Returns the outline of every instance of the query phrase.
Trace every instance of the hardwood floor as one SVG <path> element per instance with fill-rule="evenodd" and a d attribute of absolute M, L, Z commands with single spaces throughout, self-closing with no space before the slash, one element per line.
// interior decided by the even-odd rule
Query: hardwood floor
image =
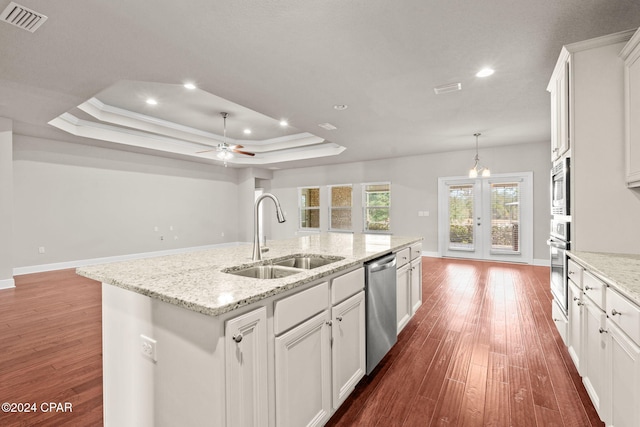
<path fill-rule="evenodd" d="M 516 426 L 604 426 L 600 421 L 551 319 L 551 298 L 548 288 L 549 268 L 541 267 L 424 257 L 422 262 L 423 274 L 423 305 L 401 333 L 397 344 L 371 375 L 362 381 L 342 408 L 330 419 L 329 426 Z"/>
<path fill-rule="evenodd" d="M 329 426 L 437 426 L 442 425 L 477 426 L 602 426 L 551 320 L 548 268 L 424 257 L 423 262 L 423 305 L 402 332 L 397 343 L 373 374 L 362 381 L 345 404 L 329 422 Z M 0 413 L 0 426 L 97 426 L 102 424 L 101 311 L 100 284 L 75 275 L 72 269 L 16 277 L 16 289 L 0 290 L 0 402 L 37 403 L 37 413 Z M 40 405 L 47 402 L 71 402 L 73 412 L 42 412 Z"/>
<path fill-rule="evenodd" d="M 72 269 L 14 277 L 17 288 L 0 290 L 0 403 L 7 402 L 21 404 L 35 405 L 35 412 L 23 413 L 0 412 L 0 426 L 102 426 L 101 284 L 76 275 Z M 56 412 L 57 408 L 65 410 L 65 402 L 71 403 L 71 412 Z M 51 402 L 62 403 L 62 407 L 50 406 Z"/>

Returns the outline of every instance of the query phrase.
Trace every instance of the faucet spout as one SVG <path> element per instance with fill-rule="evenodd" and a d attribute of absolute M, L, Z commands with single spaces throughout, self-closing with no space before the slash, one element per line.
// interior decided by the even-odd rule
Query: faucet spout
<path fill-rule="evenodd" d="M 275 203 L 277 220 L 280 223 L 284 223 L 286 220 L 279 201 L 276 196 L 270 193 L 264 193 L 257 198 L 254 205 L 254 232 L 253 253 L 252 257 L 253 261 L 257 261 L 262 260 L 262 252 L 260 242 L 260 234 L 259 211 L 259 207 L 262 201 L 266 198 L 270 198 Z"/>

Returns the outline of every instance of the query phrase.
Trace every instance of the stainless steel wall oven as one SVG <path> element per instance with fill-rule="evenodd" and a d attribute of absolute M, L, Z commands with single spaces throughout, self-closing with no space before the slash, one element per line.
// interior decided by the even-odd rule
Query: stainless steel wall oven
<path fill-rule="evenodd" d="M 551 291 L 555 300 L 566 315 L 568 308 L 568 294 L 567 271 L 567 258 L 566 251 L 570 249 L 570 243 L 568 240 L 570 224 L 562 220 L 554 219 L 551 222 L 551 234 L 548 243 L 550 250 L 550 259 L 551 263 L 550 282 Z"/>
<path fill-rule="evenodd" d="M 550 190 L 551 194 L 551 215 L 567 216 L 571 214 L 570 191 L 570 157 L 565 157 L 554 164 L 554 165 L 551 171 L 551 186 Z"/>

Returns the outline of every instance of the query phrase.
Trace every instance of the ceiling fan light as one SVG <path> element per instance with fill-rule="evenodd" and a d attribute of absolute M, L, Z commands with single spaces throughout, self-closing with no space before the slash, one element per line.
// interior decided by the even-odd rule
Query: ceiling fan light
<path fill-rule="evenodd" d="M 469 178 L 477 178 L 478 174 L 478 172 L 476 168 L 474 167 L 469 170 Z"/>
<path fill-rule="evenodd" d="M 482 172 L 482 177 L 490 177 L 491 173 L 490 175 L 490 169 L 486 168 L 484 168 Z"/>
<path fill-rule="evenodd" d="M 231 152 L 227 150 L 223 150 L 219 152 L 218 151 L 217 157 L 221 160 L 226 161 L 231 159 L 234 157 L 232 152 Z"/>

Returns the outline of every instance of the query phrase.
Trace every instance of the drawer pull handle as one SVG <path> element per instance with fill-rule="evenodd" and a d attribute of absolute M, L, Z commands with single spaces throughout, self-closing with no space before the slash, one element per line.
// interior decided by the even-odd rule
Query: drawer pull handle
<path fill-rule="evenodd" d="M 577 302 L 576 305 L 578 306 L 582 306 L 585 304 L 582 302 Z"/>
<path fill-rule="evenodd" d="M 622 313 L 614 309 L 612 309 L 611 314 L 612 316 L 621 315 Z"/>
<path fill-rule="evenodd" d="M 332 321 L 326 321 L 326 323 L 328 326 L 332 326 L 333 322 L 332 324 Z"/>
<path fill-rule="evenodd" d="M 343 318 L 341 316 L 337 316 L 339 317 L 336 317 L 336 321 L 337 320 L 341 322 Z"/>
<path fill-rule="evenodd" d="M 553 318 L 554 323 L 555 322 L 557 322 L 561 321 L 561 319 L 555 318 Z"/>
<path fill-rule="evenodd" d="M 572 275 L 576 273 L 573 271 L 569 271 L 569 273 L 567 274 Z"/>
<path fill-rule="evenodd" d="M 239 334 L 233 335 L 232 339 L 237 343 L 240 343 L 243 339 L 243 334 L 241 333 L 237 333 Z"/>
<path fill-rule="evenodd" d="M 579 299 L 579 297 L 573 297 L 573 301 L 578 301 Z"/>
<path fill-rule="evenodd" d="M 608 330 L 601 328 L 599 328 L 599 332 L 602 334 L 603 333 L 608 333 Z"/>

